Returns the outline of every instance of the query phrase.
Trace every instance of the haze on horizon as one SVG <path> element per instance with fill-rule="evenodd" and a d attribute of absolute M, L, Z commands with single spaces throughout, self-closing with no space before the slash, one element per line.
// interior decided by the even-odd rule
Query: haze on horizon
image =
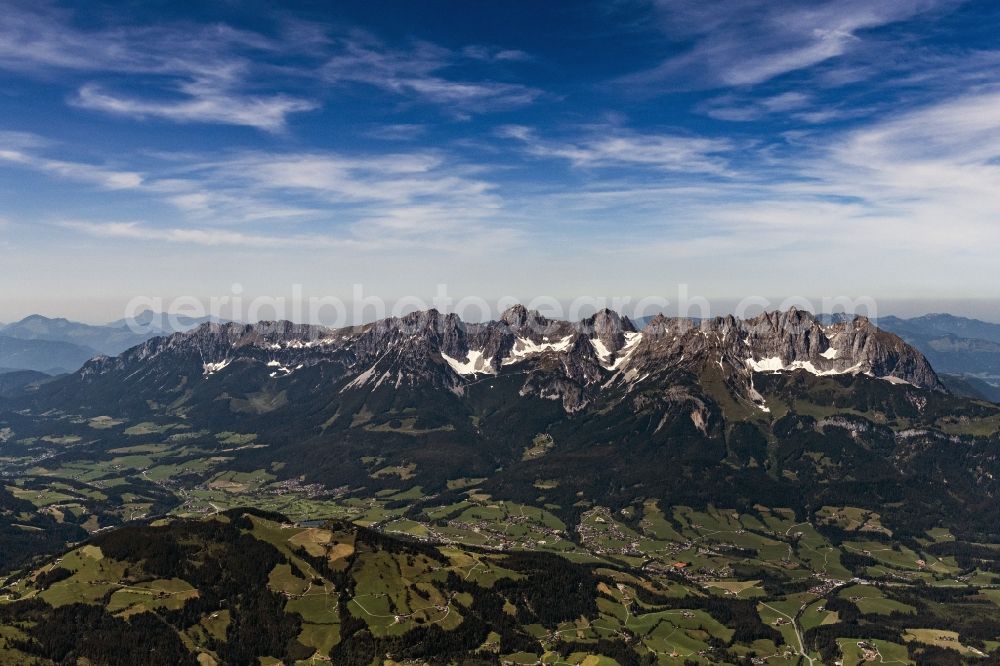
<path fill-rule="evenodd" d="M 728 302 L 753 294 L 873 296 L 904 316 L 939 309 L 996 320 L 1000 224 L 1000 5 L 984 0 L 735 1 L 656 0 L 507 6 L 446 2 L 425 5 L 346 2 L 322 11 L 302 3 L 225 3 L 209 6 L 13 1 L 0 16 L 0 241 L 5 269 L 0 275 L 0 322 L 39 312 L 95 322 L 115 319 L 134 296 L 225 296 L 239 282 L 247 295 L 283 295 L 295 283 L 311 294 L 349 298 L 354 283 L 389 301 L 410 295 L 430 299 L 442 283 L 456 296 L 551 295 L 674 295 L 681 283 L 693 294 Z"/>

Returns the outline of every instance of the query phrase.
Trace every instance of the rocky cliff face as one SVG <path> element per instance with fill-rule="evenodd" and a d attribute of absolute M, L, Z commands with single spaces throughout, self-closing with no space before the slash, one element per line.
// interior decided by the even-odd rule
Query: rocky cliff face
<path fill-rule="evenodd" d="M 583 320 L 578 324 L 577 328 L 580 333 L 595 341 L 599 341 L 605 350 L 616 354 L 625 346 L 627 339 L 626 334 L 636 332 L 634 325 L 627 317 L 622 317 L 618 313 L 608 309 L 603 309 L 592 316 Z"/>
<path fill-rule="evenodd" d="M 549 319 L 516 305 L 495 321 L 469 325 L 454 315 L 432 310 L 339 330 L 281 322 L 206 324 L 193 331 L 150 340 L 115 358 L 95 359 L 77 374 L 85 383 L 120 374 L 122 381 L 169 381 L 163 378 L 181 372 L 188 382 L 233 372 L 236 367 L 259 368 L 275 381 L 283 381 L 308 368 L 321 365 L 330 390 L 369 390 L 382 385 L 446 389 L 461 395 L 469 383 L 505 374 L 524 376 L 521 393 L 559 401 L 568 412 L 579 411 L 609 390 L 626 394 L 649 387 L 670 388 L 715 372 L 734 395 L 764 408 L 753 386 L 753 374 L 802 371 L 818 375 L 866 375 L 931 390 L 945 390 L 925 358 L 895 335 L 882 331 L 864 317 L 825 326 L 810 313 L 793 309 L 742 320 L 731 316 L 699 321 L 656 316 L 639 332 L 628 318 L 606 309 L 576 323 Z"/>

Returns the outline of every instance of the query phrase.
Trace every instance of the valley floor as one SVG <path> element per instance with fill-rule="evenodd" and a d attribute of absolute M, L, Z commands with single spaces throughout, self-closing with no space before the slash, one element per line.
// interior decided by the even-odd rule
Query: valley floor
<path fill-rule="evenodd" d="M 580 494 L 574 507 L 494 497 L 479 478 L 453 478 L 436 494 L 413 482 L 416 465 L 392 465 L 374 456 L 360 461 L 382 488 L 334 487 L 281 477 L 281 463 L 248 471 L 237 464 L 242 454 L 267 447 L 249 432 L 192 433 L 180 423 L 128 423 L 96 417 L 1 450 L 5 567 L 12 572 L 0 591 L 0 662 L 9 663 L 59 662 L 72 655 L 49 636 L 85 616 L 117 635 L 140 631 L 149 616 L 172 628 L 161 641 L 200 663 L 279 663 L 393 664 L 448 663 L 567 664 L 589 666 L 701 663 L 993 663 L 1000 655 L 1000 545 L 962 543 L 945 527 L 914 536 L 896 536 L 873 510 L 852 506 L 822 506 L 803 518 L 787 507 L 759 505 L 742 511 L 720 506 L 667 505 L 655 499 L 611 508 Z M 120 443 L 100 456 L 75 455 L 87 432 L 116 431 Z M 262 570 L 237 593 L 204 573 L 203 568 Z M 239 650 L 233 645 L 260 623 L 282 627 L 286 633 Z M 243 564 L 233 546 L 245 538 L 260 552 Z M 523 455 L 545 456 L 552 442 L 536 438 Z M 128 663 L 102 660 L 112 648 L 88 645 L 91 663 Z M 536 479 L 540 498 L 567 479 Z M 420 652 L 428 643 L 440 652 Z"/>

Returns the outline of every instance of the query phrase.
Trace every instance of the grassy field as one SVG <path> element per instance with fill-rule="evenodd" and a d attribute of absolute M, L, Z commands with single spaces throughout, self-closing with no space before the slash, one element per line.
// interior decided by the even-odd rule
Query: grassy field
<path fill-rule="evenodd" d="M 912 614 L 916 612 L 915 608 L 897 601 L 886 598 L 884 594 L 879 588 L 869 585 L 857 585 L 844 588 L 838 592 L 838 596 L 852 601 L 863 614 L 887 615 L 894 613 Z"/>
<path fill-rule="evenodd" d="M 984 653 L 977 649 L 962 644 L 960 637 L 957 632 L 938 629 L 916 629 L 909 629 L 903 637 L 903 641 L 911 641 L 953 650 L 964 656 L 977 657 L 985 657 Z"/>
<path fill-rule="evenodd" d="M 916 663 L 909 658 L 906 646 L 881 640 L 842 638 L 837 640 L 843 659 L 843 666 L 857 666 L 861 664 L 872 662 L 890 664 L 911 664 Z"/>
<path fill-rule="evenodd" d="M 58 525 L 82 525 L 77 541 L 107 526 L 154 517 L 212 517 L 235 507 L 254 507 L 288 516 L 288 525 L 254 519 L 254 536 L 275 546 L 287 560 L 268 571 L 266 587 L 283 596 L 285 610 L 303 618 L 298 642 L 326 656 L 341 638 L 340 591 L 313 558 L 326 562 L 332 572 L 350 571 L 352 592 L 347 610 L 377 637 L 401 636 L 418 627 L 459 628 L 472 613 L 469 592 L 453 593 L 446 584 L 449 574 L 488 590 L 526 578 L 503 564 L 504 551 L 541 551 L 595 567 L 602 579 L 596 616 L 567 621 L 554 628 L 524 621 L 547 652 L 505 654 L 507 661 L 527 663 L 608 663 L 608 657 L 557 650 L 562 640 L 593 642 L 632 636 L 641 653 L 655 655 L 658 663 L 708 662 L 699 654 L 731 640 L 734 630 L 694 603 L 690 609 L 662 606 L 643 597 L 746 602 L 763 624 L 783 636 L 783 647 L 765 638 L 732 648 L 741 654 L 780 655 L 797 652 L 799 633 L 844 620 L 825 606 L 834 597 L 850 601 L 862 615 L 899 625 L 919 612 L 957 618 L 971 608 L 936 601 L 925 608 L 899 591 L 967 587 L 978 592 L 977 613 L 1000 608 L 1000 581 L 990 571 L 961 569 L 954 556 L 935 558 L 931 553 L 957 538 L 942 525 L 903 543 L 882 522 L 892 516 L 850 505 L 826 505 L 803 517 L 786 508 L 759 506 L 738 511 L 724 507 L 670 505 L 635 490 L 636 500 L 613 509 L 580 494 L 577 512 L 567 512 L 543 499 L 510 501 L 482 478 L 458 477 L 433 487 L 417 482 L 418 464 L 389 456 L 367 456 L 362 460 L 376 488 L 329 488 L 281 477 L 280 466 L 237 464 L 246 450 L 266 446 L 251 432 L 195 432 L 180 422 L 127 422 L 97 416 L 81 422 L 77 433 L 60 432 L 31 438 L 32 456 L 17 457 L 5 446 L 3 462 L 20 472 L 4 478 L 3 489 L 24 503 L 13 530 L 43 531 L 29 519 L 43 515 Z M 186 581 L 167 577 L 133 578 L 122 563 L 105 558 L 99 549 L 62 544 L 68 550 L 58 563 L 33 571 L 34 578 L 59 566 L 70 574 L 47 587 L 34 585 L 32 576 L 16 576 L 0 597 L 39 599 L 57 608 L 78 602 L 101 605 L 118 618 L 177 610 L 200 593 Z M 859 639 L 844 635 L 836 641 L 846 665 L 874 654 L 885 663 L 910 663 L 906 646 L 931 645 L 977 659 L 977 644 L 961 633 L 902 625 L 897 639 L 859 647 Z M 371 527 L 384 534 L 434 544 L 446 563 L 428 557 L 365 551 L 351 535 L 319 524 L 328 518 Z M 191 645 L 207 645 L 212 636 L 225 636 L 232 617 L 222 610 L 185 630 Z M 552 436 L 542 433 L 515 450 L 529 461 L 558 450 Z M 119 439 L 99 457 L 76 455 L 105 433 L 118 433 Z M 16 626 L 0 630 L 0 663 L 18 663 L 7 642 L 18 635 Z M 568 482 L 538 477 L 534 487 L 546 496 Z M 414 431 L 406 416 L 393 431 Z M 986 644 L 986 649 L 1000 647 L 1000 634 Z M 856 575 L 881 584 L 856 584 Z"/>

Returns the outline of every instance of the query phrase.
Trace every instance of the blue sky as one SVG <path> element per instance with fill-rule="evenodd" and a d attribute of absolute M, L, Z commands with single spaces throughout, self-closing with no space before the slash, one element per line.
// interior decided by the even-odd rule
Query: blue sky
<path fill-rule="evenodd" d="M 443 283 L 456 296 L 676 295 L 678 283 L 707 297 L 866 295 L 882 298 L 997 298 L 1000 221 L 1000 3 L 956 0 L 706 1 L 679 0 L 519 3 L 450 2 L 204 3 L 70 3 L 6 1 L 0 20 L 0 294 L 0 321 L 39 311 L 91 320 L 112 319 L 131 296 L 226 295 L 237 281 L 247 294 L 283 295 L 297 282 L 310 294 L 347 297 L 355 283 L 382 297 L 429 296 Z"/>

